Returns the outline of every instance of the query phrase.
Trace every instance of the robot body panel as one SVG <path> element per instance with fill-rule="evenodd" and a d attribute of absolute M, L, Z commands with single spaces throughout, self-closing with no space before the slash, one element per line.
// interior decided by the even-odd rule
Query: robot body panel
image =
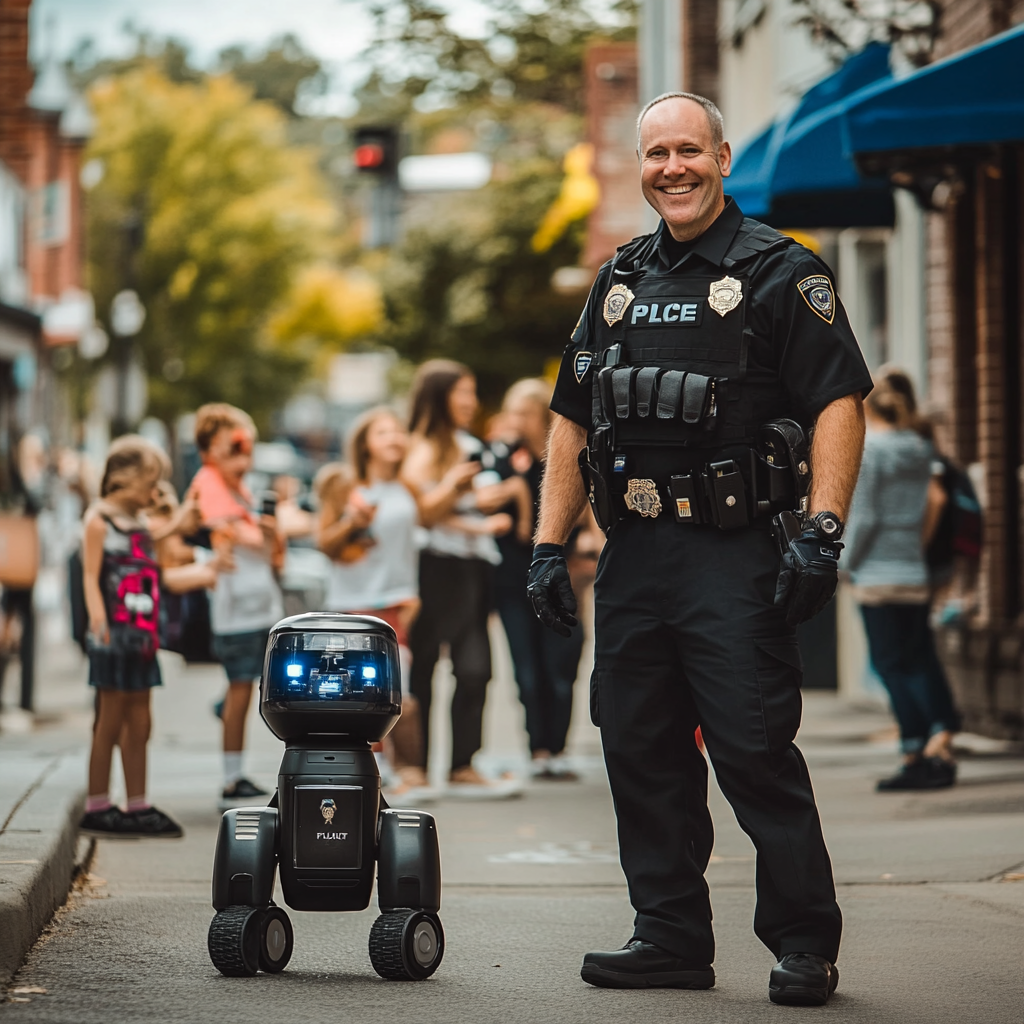
<path fill-rule="evenodd" d="M 232 905 L 267 906 L 272 901 L 279 839 L 278 809 L 274 807 L 254 807 L 229 810 L 222 816 L 215 857 L 213 879 L 213 905 L 218 911 Z"/>
<path fill-rule="evenodd" d="M 386 913 L 399 908 L 410 908 L 438 912 L 440 905 L 440 859 L 435 821 L 431 815 L 420 811 L 388 809 L 380 813 L 380 834 L 378 856 L 378 902 L 382 912 Z"/>

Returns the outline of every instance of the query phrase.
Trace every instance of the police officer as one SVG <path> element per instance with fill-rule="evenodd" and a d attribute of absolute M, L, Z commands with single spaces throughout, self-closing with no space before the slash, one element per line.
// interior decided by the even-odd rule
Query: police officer
<path fill-rule="evenodd" d="M 755 933 L 778 959 L 769 979 L 769 996 L 776 1003 L 822 1005 L 836 988 L 841 916 L 807 768 L 793 741 L 801 718 L 801 664 L 794 626 L 823 608 L 835 590 L 842 528 L 858 473 L 864 431 L 861 401 L 872 383 L 826 265 L 807 248 L 744 215 L 723 189 L 732 156 L 716 105 L 694 94 L 668 93 L 650 102 L 637 121 L 642 193 L 661 218 L 659 229 L 622 247 L 600 272 L 561 365 L 551 408 L 555 412 L 529 589 L 536 613 L 548 625 L 567 636 L 577 610 L 561 548 L 588 497 L 608 537 L 595 584 L 596 655 L 591 687 L 591 715 L 599 726 L 617 817 L 621 861 L 636 914 L 633 936 L 622 949 L 585 954 L 583 980 L 597 986 L 709 988 L 714 985 L 712 915 L 705 875 L 713 844 L 705 759 L 692 738 L 699 725 L 720 786 L 757 851 Z M 810 456 L 801 443 L 813 426 Z"/>

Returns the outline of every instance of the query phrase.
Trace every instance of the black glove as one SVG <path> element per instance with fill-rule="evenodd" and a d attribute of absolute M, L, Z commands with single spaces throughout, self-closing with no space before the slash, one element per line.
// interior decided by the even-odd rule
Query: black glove
<path fill-rule="evenodd" d="M 785 609 L 787 626 L 793 627 L 813 617 L 825 607 L 835 594 L 838 578 L 838 561 L 843 545 L 836 541 L 822 540 L 812 527 L 804 527 L 798 535 L 778 536 L 782 554 L 782 564 L 778 578 L 774 604 Z"/>
<path fill-rule="evenodd" d="M 573 592 L 566 562 L 561 544 L 540 544 L 535 547 L 527 579 L 527 591 L 535 613 L 542 623 L 564 637 L 571 636 L 571 628 L 577 625 L 576 617 L 577 601 Z"/>

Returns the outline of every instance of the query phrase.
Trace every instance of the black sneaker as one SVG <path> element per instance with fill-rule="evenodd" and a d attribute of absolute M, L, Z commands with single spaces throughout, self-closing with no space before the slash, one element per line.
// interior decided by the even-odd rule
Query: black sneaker
<path fill-rule="evenodd" d="M 838 986 L 839 975 L 837 968 L 823 957 L 806 953 L 792 953 L 782 956 L 770 973 L 769 998 L 773 1003 L 785 1005 L 808 1006 L 823 1006 Z"/>
<path fill-rule="evenodd" d="M 918 759 L 911 762 L 905 763 L 896 774 L 879 781 L 875 787 L 878 792 L 917 790 L 934 788 L 934 783 L 930 774 L 927 761 L 923 759 Z"/>
<path fill-rule="evenodd" d="M 143 810 L 128 813 L 124 815 L 125 823 L 125 831 L 138 838 L 180 838 L 184 836 L 184 829 L 163 812 L 154 807 L 150 807 Z"/>
<path fill-rule="evenodd" d="M 957 767 L 956 762 L 939 757 L 931 757 L 926 760 L 928 774 L 933 788 L 947 788 L 955 784 L 957 776 Z"/>
<path fill-rule="evenodd" d="M 234 802 L 242 800 L 251 800 L 267 796 L 268 792 L 256 785 L 248 779 L 243 777 L 237 780 L 230 786 L 224 788 L 221 797 L 221 804 L 229 808 L 234 806 Z"/>
<path fill-rule="evenodd" d="M 126 821 L 127 817 L 115 804 L 104 810 L 84 813 L 79 825 L 80 833 L 97 837 L 123 839 L 136 838 L 136 835 L 126 831 Z"/>

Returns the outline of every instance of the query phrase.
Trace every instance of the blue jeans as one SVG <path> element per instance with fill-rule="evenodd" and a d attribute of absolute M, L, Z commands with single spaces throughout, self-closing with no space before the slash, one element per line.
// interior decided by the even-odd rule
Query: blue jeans
<path fill-rule="evenodd" d="M 902 750 L 907 754 L 919 754 L 931 736 L 942 731 L 959 731 L 960 720 L 942 667 L 938 659 L 929 620 L 929 607 L 925 604 L 889 604 L 876 606 L 861 605 L 861 611 L 868 640 L 871 662 L 889 694 L 893 712 L 899 724 Z"/>
<path fill-rule="evenodd" d="M 546 750 L 553 754 L 561 754 L 564 749 L 572 712 L 573 692 L 583 645 L 582 626 L 575 627 L 570 638 L 564 638 L 542 625 L 536 617 L 523 586 L 522 593 L 507 591 L 497 593 L 496 605 L 509 641 L 520 698 L 526 712 L 526 724 L 531 751 Z"/>

